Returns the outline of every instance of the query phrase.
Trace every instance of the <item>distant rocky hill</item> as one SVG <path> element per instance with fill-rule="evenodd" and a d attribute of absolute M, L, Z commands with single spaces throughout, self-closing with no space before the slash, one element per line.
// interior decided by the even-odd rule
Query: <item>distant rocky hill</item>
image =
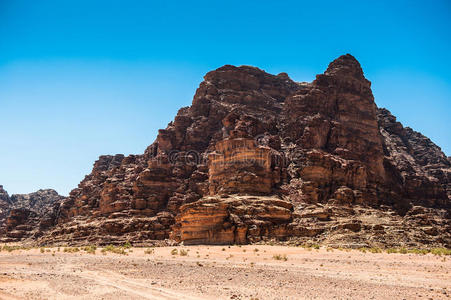
<path fill-rule="evenodd" d="M 15 242 L 27 239 L 36 239 L 42 235 L 44 231 L 55 225 L 55 222 L 60 205 L 64 197 L 59 195 L 56 191 L 51 189 L 41 190 L 28 194 L 14 194 L 10 197 L 0 184 L 0 242 Z"/>
<path fill-rule="evenodd" d="M 227 65 L 206 74 L 195 95 L 191 106 L 180 109 L 173 122 L 159 132 L 156 141 L 141 155 L 100 156 L 91 173 L 63 200 L 55 215 L 54 224 L 35 241 L 42 244 L 59 243 L 147 243 L 169 239 L 187 244 L 224 244 L 266 242 L 309 243 L 358 247 L 365 246 L 451 246 L 451 162 L 437 145 L 419 133 L 401 125 L 388 110 L 377 108 L 372 94 L 370 82 L 366 79 L 359 62 L 348 53 L 331 62 L 326 71 L 310 83 L 293 82 L 286 73 L 271 75 L 255 67 Z"/>
<path fill-rule="evenodd" d="M 4 190 L 2 185 L 0 185 L 0 224 L 3 224 L 4 221 L 7 216 L 10 204 L 10 201 L 8 193 Z"/>

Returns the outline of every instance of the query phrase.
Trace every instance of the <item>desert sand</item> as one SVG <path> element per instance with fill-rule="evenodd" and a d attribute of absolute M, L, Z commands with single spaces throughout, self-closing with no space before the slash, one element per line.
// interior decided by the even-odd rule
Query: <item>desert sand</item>
<path fill-rule="evenodd" d="M 451 292 L 451 257 L 413 254 L 363 253 L 356 250 L 307 249 L 298 247 L 249 245 L 245 246 L 187 246 L 148 248 L 132 248 L 127 250 L 128 254 L 102 253 L 100 247 L 93 255 L 82 251 L 71 253 L 63 252 L 64 248 L 48 248 L 42 253 L 40 249 L 5 251 L 0 252 L 0 299 L 352 299 L 449 299 Z"/>

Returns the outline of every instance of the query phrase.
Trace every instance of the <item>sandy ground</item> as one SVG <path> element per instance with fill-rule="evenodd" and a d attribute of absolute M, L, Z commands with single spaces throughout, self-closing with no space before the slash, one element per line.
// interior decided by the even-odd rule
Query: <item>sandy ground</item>
<path fill-rule="evenodd" d="M 155 248 L 154 254 L 146 254 L 144 248 L 133 248 L 129 255 L 111 254 L 103 255 L 98 248 L 95 255 L 81 251 L 77 253 L 64 253 L 62 249 L 52 248 L 49 252 L 41 253 L 39 249 L 0 252 L 0 299 L 415 299 L 449 299 L 451 294 L 451 257 L 441 257 L 432 255 L 363 253 L 356 250 L 350 251 L 310 250 L 302 248 L 275 246 L 252 246 L 200 246 Z M 170 255 L 173 249 L 186 249 L 189 255 Z M 287 259 L 276 260 L 273 255 L 286 255 Z"/>

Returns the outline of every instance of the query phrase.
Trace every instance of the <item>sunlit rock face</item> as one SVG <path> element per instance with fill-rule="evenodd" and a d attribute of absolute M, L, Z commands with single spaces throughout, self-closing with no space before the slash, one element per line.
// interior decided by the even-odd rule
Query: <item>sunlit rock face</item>
<path fill-rule="evenodd" d="M 176 224 L 173 228 L 172 234 L 172 238 L 177 241 L 182 241 L 186 244 L 243 244 L 252 241 L 260 241 L 262 237 L 281 239 L 285 239 L 293 233 L 292 219 L 293 205 L 289 202 L 276 197 L 266 196 L 245 196 L 235 195 L 227 196 L 223 195 L 219 197 L 215 196 L 208 196 L 200 200 L 190 204 L 183 205 L 179 214 L 176 218 Z"/>
<path fill-rule="evenodd" d="M 252 139 L 244 139 L 228 139 L 220 141 L 215 145 L 216 152 L 210 154 L 208 158 L 209 174 L 209 189 L 210 195 L 226 193 L 270 194 L 274 182 L 271 170 L 271 151 L 269 147 L 256 147 L 256 141 Z"/>
<path fill-rule="evenodd" d="M 55 226 L 51 226 L 39 239 L 40 243 L 69 242 L 123 243 L 128 240 L 140 243 L 168 239 L 189 243 L 246 243 L 272 239 L 335 243 L 371 243 L 375 245 L 449 245 L 451 228 L 449 217 L 451 190 L 450 177 L 451 163 L 441 150 L 427 138 L 409 128 L 404 128 L 386 109 L 377 109 L 371 89 L 371 84 L 365 77 L 359 62 L 348 53 L 336 59 L 310 83 L 292 81 L 286 73 L 271 75 L 255 67 L 227 65 L 207 73 L 197 89 L 190 107 L 181 108 L 172 122 L 158 133 L 156 140 L 140 155 L 101 156 L 91 172 L 59 207 Z"/>

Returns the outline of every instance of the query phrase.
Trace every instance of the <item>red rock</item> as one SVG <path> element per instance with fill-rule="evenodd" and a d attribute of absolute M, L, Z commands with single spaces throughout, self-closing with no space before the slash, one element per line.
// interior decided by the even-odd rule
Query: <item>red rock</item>
<path fill-rule="evenodd" d="M 35 239 L 40 236 L 49 228 L 55 225 L 59 206 L 64 197 L 60 196 L 56 191 L 48 189 L 49 190 L 40 190 L 36 192 L 28 194 L 14 194 L 8 198 L 8 205 L 4 214 L 4 220 L 0 219 L 0 241 L 7 242 L 15 242 L 26 239 Z M 0 197 L 7 194 L 0 185 Z"/>
<path fill-rule="evenodd" d="M 253 67 L 246 66 L 236 67 L 228 65 L 207 73 L 195 94 L 191 106 L 180 109 L 173 122 L 159 132 L 155 142 L 141 155 L 121 156 L 100 156 L 93 169 L 61 205 L 58 212 L 57 226 L 52 226 L 39 241 L 43 243 L 95 241 L 99 243 L 124 241 L 131 239 L 136 242 L 170 238 L 188 243 L 244 243 L 265 240 L 313 239 L 317 242 L 353 244 L 366 241 L 369 235 L 378 235 L 372 240 L 377 245 L 386 245 L 414 243 L 444 246 L 451 244 L 449 213 L 451 202 L 451 162 L 435 144 L 421 134 L 402 126 L 386 109 L 377 109 L 369 83 L 356 59 L 348 54 L 335 59 L 312 83 L 295 83 L 284 73 L 275 76 Z M 381 230 L 374 230 L 378 220 L 388 220 Z"/>

